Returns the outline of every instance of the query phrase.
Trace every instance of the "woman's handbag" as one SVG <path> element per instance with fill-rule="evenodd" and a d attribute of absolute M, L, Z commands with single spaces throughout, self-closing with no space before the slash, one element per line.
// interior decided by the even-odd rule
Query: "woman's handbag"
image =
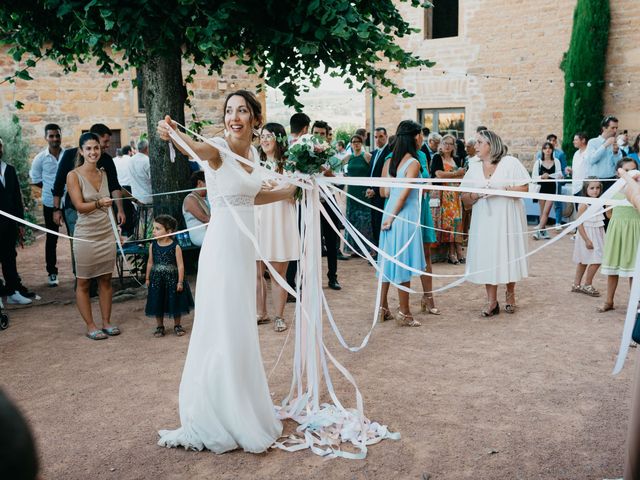
<path fill-rule="evenodd" d="M 639 312 L 636 316 L 636 320 L 632 333 L 632 340 L 635 342 L 640 344 L 640 314 Z"/>

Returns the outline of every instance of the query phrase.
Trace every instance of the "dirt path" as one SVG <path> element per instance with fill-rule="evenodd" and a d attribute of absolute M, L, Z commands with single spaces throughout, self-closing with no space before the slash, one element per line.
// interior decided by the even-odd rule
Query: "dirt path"
<path fill-rule="evenodd" d="M 465 284 L 436 298 L 443 316 L 419 315 L 423 328 L 398 328 L 390 322 L 377 326 L 369 346 L 355 355 L 345 351 L 329 333 L 329 346 L 355 377 L 364 396 L 367 416 L 403 434 L 401 441 L 385 441 L 370 448 L 366 461 L 325 460 L 307 451 L 292 454 L 279 451 L 258 455 L 235 452 L 219 455 L 157 447 L 157 429 L 178 427 L 177 392 L 189 337 L 152 339 L 153 322 L 143 316 L 144 298 L 114 304 L 113 319 L 123 330 L 122 336 L 97 343 L 87 340 L 74 302 L 67 243 L 60 242 L 61 287 L 46 288 L 43 238 L 37 244 L 19 253 L 19 269 L 25 283 L 43 297 L 38 306 L 10 309 L 11 327 L 0 333 L 0 383 L 29 417 L 37 438 L 46 479 L 392 479 L 601 479 L 621 476 L 631 377 L 636 360 L 633 349 L 621 375 L 611 376 L 623 321 L 623 308 L 602 315 L 594 312 L 600 300 L 569 292 L 574 270 L 570 260 L 571 240 L 565 239 L 533 258 L 530 278 L 519 286 L 517 315 L 480 318 L 484 288 Z M 339 325 L 350 344 L 359 344 L 370 324 L 374 298 L 373 269 L 358 259 L 339 263 L 342 292 L 326 291 Z M 290 385 L 292 342 L 269 381 L 276 402 L 286 394 Z M 285 337 L 268 326 L 259 327 L 266 372 L 270 373 Z M 353 391 L 337 372 L 331 372 L 340 398 L 351 407 L 355 403 Z M 435 273 L 456 273 L 461 267 L 437 263 Z M 617 306 L 625 303 L 629 289 L 621 283 Z M 605 289 L 604 276 L 598 275 L 595 287 Z M 191 316 L 184 323 L 190 332 Z"/>

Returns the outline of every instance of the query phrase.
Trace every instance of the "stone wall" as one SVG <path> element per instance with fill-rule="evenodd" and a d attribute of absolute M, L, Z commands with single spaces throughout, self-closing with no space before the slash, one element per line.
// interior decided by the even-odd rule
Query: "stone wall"
<path fill-rule="evenodd" d="M 77 72 L 66 75 L 54 61 L 40 61 L 30 72 L 34 80 L 28 81 L 19 80 L 14 84 L 4 83 L 0 85 L 0 97 L 4 115 L 16 113 L 20 119 L 24 135 L 31 145 L 33 154 L 46 147 L 43 129 L 46 123 L 57 123 L 62 127 L 63 146 L 76 146 L 79 135 L 95 123 L 104 123 L 114 130 L 120 130 L 122 145 L 128 144 L 130 140 L 137 140 L 147 129 L 145 114 L 138 111 L 137 90 L 130 84 L 135 71 L 126 72 L 121 78 L 99 74 L 94 64 L 81 65 Z M 222 101 L 227 93 L 235 89 L 243 88 L 254 91 L 259 82 L 258 78 L 247 75 L 243 68 L 230 61 L 224 68 L 222 75 L 207 76 L 206 69 L 199 69 L 194 82 L 189 88 L 194 91 L 193 105 L 198 118 L 216 121 L 217 125 L 205 128 L 205 133 L 211 134 L 222 129 Z M 17 65 L 3 48 L 0 52 L 0 79 L 13 74 Z M 105 90 L 114 79 L 121 79 L 118 87 Z M 16 100 L 24 103 L 24 109 L 16 111 L 13 105 Z M 186 122 L 191 122 L 191 109 L 185 109 Z M 190 66 L 185 63 L 183 73 L 185 77 Z"/>
<path fill-rule="evenodd" d="M 528 163 L 548 133 L 554 133 L 561 137 L 564 93 L 564 76 L 559 66 L 570 40 L 575 0 L 460 0 L 459 37 L 425 40 L 422 31 L 401 41 L 406 49 L 436 62 L 435 67 L 392 73 L 402 86 L 415 93 L 414 97 L 407 99 L 384 94 L 384 99 L 376 99 L 376 124 L 394 129 L 402 119 L 418 119 L 418 109 L 460 107 L 465 108 L 465 136 L 470 137 L 478 125 L 485 125 L 499 133 L 510 147 L 510 151 Z M 637 27 L 640 17 L 637 0 L 611 1 L 612 21 L 606 75 L 605 112 L 620 117 L 620 128 L 629 130 L 633 136 L 640 132 L 640 121 L 635 106 L 640 95 L 640 31 Z M 403 16 L 421 30 L 424 25 L 424 13 L 404 3 L 398 3 Z"/>

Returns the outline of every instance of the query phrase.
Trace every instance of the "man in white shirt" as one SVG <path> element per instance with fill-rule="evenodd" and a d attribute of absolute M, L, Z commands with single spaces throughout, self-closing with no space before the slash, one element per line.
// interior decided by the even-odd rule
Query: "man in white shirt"
<path fill-rule="evenodd" d="M 37 154 L 33 160 L 29 174 L 32 184 L 42 189 L 42 195 L 43 215 L 46 229 L 59 232 L 59 226 L 53 219 L 54 210 L 53 195 L 52 191 L 60 159 L 65 150 L 61 148 L 61 128 L 56 124 L 51 123 L 45 126 L 44 137 L 49 146 Z M 49 287 L 58 287 L 57 251 L 56 253 L 58 236 L 47 232 L 45 246 L 45 260 Z"/>
<path fill-rule="evenodd" d="M 128 144 L 121 149 L 122 153 L 120 157 L 115 157 L 113 158 L 117 173 L 118 181 L 122 187 L 128 190 L 131 183 L 130 173 L 131 153 L 131 148 Z"/>
<path fill-rule="evenodd" d="M 579 132 L 574 135 L 573 144 L 576 149 L 577 149 L 573 157 L 571 166 L 566 168 L 566 173 L 572 177 L 572 194 L 577 195 L 581 192 L 583 185 L 583 181 L 586 176 L 585 153 L 586 153 L 588 138 L 586 133 L 582 132 Z"/>
<path fill-rule="evenodd" d="M 129 165 L 129 173 L 131 184 L 131 193 L 137 200 L 144 204 L 152 204 L 153 201 L 152 192 L 150 166 L 150 160 L 148 156 L 148 150 L 149 146 L 147 140 L 141 140 L 138 144 L 138 153 L 131 157 Z"/>

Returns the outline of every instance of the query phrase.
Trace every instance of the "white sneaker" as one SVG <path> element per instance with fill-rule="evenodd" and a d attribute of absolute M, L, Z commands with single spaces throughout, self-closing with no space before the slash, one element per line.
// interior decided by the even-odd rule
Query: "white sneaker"
<path fill-rule="evenodd" d="M 32 300 L 23 296 L 17 291 L 15 291 L 13 295 L 7 296 L 7 304 L 15 304 L 24 305 L 31 304 Z"/>
<path fill-rule="evenodd" d="M 49 274 L 48 277 L 48 285 L 51 287 L 55 287 L 59 285 L 57 274 Z"/>

